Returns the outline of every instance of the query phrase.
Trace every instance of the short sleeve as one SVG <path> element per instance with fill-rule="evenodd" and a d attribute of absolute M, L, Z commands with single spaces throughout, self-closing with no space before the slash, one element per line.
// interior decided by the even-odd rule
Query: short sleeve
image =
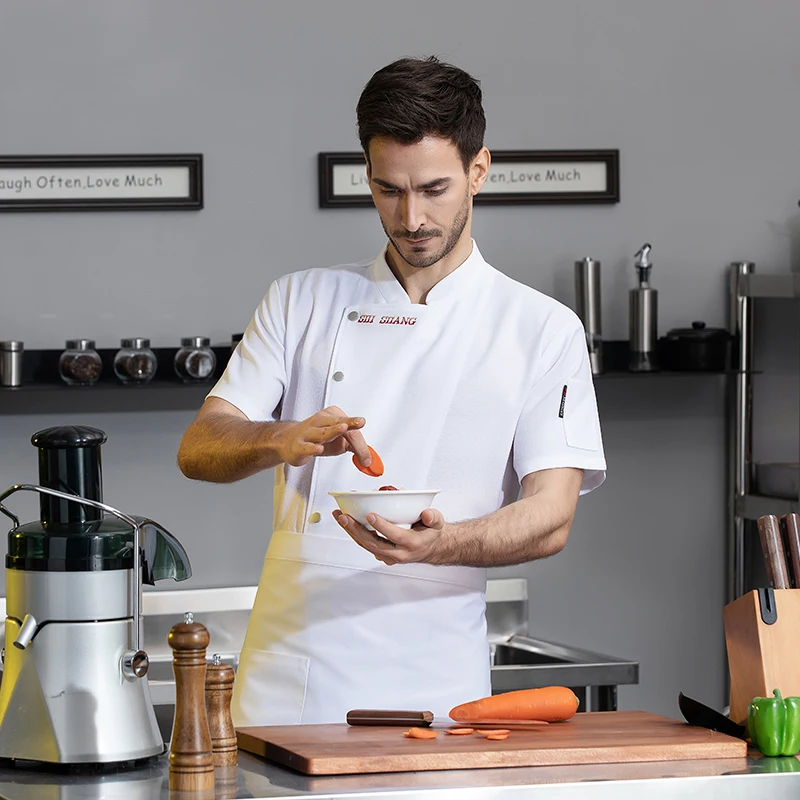
<path fill-rule="evenodd" d="M 604 481 L 606 468 L 597 406 L 583 327 L 576 316 L 566 317 L 555 334 L 542 350 L 535 373 L 536 377 L 517 424 L 513 450 L 513 464 L 520 481 L 527 474 L 545 469 L 571 467 L 585 470 L 580 493 L 586 493 L 596 488 Z"/>
<path fill-rule="evenodd" d="M 279 283 L 274 282 L 250 321 L 240 342 L 231 356 L 223 375 L 208 395 L 222 398 L 238 408 L 252 421 L 278 421 L 281 403 L 287 382 L 285 359 L 285 315 Z"/>

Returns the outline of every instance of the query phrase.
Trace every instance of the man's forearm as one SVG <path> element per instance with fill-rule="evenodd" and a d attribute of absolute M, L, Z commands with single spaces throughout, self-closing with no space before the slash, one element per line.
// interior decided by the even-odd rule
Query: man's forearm
<path fill-rule="evenodd" d="M 178 465 L 185 476 L 192 479 L 220 483 L 234 482 L 284 463 L 280 451 L 281 433 L 291 422 L 254 422 L 224 414 L 210 414 L 193 422 L 185 433 L 178 452 Z"/>
<path fill-rule="evenodd" d="M 553 555 L 565 546 L 575 511 L 558 498 L 544 492 L 523 498 L 484 517 L 446 525 L 437 548 L 433 563 L 482 567 L 499 567 L 519 564 Z"/>

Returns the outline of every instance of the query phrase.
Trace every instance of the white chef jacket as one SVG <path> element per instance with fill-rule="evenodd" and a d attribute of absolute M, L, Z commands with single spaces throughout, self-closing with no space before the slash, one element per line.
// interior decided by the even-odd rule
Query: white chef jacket
<path fill-rule="evenodd" d="M 334 520 L 335 502 L 328 491 L 376 489 L 384 483 L 407 489 L 441 489 L 434 504 L 449 522 L 484 516 L 517 499 L 521 477 L 541 469 L 568 467 L 583 468 L 582 494 L 602 484 L 606 468 L 584 331 L 578 317 L 565 306 L 487 265 L 474 242 L 469 259 L 429 290 L 425 304 L 413 304 L 387 265 L 384 249 L 375 260 L 290 274 L 275 281 L 255 313 L 224 374 L 210 394 L 232 403 L 252 421 L 303 420 L 331 404 L 367 420 L 362 434 L 381 456 L 386 470 L 379 480 L 355 470 L 350 455 L 316 458 L 303 467 L 280 465 L 274 469 L 274 520 L 264 566 L 237 673 L 232 709 L 236 725 L 342 722 L 350 708 L 398 708 L 428 710 L 445 717 L 454 705 L 490 694 L 490 666 L 485 617 L 485 569 L 417 564 L 386 566 L 356 544 Z"/>

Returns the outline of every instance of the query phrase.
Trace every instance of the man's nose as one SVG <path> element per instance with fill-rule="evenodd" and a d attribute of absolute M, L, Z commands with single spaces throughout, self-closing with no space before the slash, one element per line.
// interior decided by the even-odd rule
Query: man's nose
<path fill-rule="evenodd" d="M 406 230 L 413 233 L 421 228 L 424 222 L 424 215 L 421 202 L 412 192 L 407 192 L 404 197 L 401 205 L 402 223 Z"/>

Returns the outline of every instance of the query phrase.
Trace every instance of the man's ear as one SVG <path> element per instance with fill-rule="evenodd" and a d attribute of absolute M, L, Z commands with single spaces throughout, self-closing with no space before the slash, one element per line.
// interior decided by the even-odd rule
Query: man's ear
<path fill-rule="evenodd" d="M 470 192 L 472 196 L 478 194 L 485 182 L 487 178 L 491 161 L 491 156 L 489 151 L 486 147 L 482 147 L 471 163 L 469 173 L 469 178 Z"/>

